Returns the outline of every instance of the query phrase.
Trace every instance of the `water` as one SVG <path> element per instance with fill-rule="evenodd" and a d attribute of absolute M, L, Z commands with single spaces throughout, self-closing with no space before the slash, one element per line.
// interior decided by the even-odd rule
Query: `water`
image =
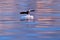
<path fill-rule="evenodd" d="M 60 40 L 60 16 L 59 12 L 60 14 L 59 10 L 60 11 L 58 7 L 60 6 L 57 6 L 57 4 L 60 5 L 58 2 L 59 2 L 59 0 L 55 1 L 54 0 L 52 1 L 48 0 L 50 1 L 46 1 L 42 0 L 44 1 L 38 0 L 32 0 L 34 1 L 30 0 L 13 0 L 7 1 L 9 0 L 4 1 L 0 0 L 1 1 L 3 2 L 0 2 L 1 3 L 0 6 L 0 40 Z M 33 15 L 35 19 L 36 20 L 22 20 L 21 22 L 20 17 L 22 16 L 24 16 L 19 14 L 20 11 L 25 11 L 31 9 L 35 9 L 36 11 L 35 12 L 31 12 L 31 15 Z M 38 2 L 40 1 L 43 3 L 39 4 Z M 2 4 L 5 3 L 7 4 Z M 40 5 L 41 7 L 38 6 Z"/>

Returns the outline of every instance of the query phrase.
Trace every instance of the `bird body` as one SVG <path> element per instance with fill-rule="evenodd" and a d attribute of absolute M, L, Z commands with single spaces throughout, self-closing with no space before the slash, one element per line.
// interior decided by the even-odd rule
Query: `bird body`
<path fill-rule="evenodd" d="M 24 15 L 26 16 L 22 16 L 21 19 L 27 19 L 31 20 L 34 19 L 34 16 L 30 15 Z"/>
<path fill-rule="evenodd" d="M 28 15 L 25 16 L 26 19 L 34 19 L 34 17 L 33 16 L 28 14 Z"/>
<path fill-rule="evenodd" d="M 36 11 L 34 10 L 29 10 L 25 12 L 20 12 L 20 14 L 28 14 L 26 15 L 21 17 L 21 19 L 25 20 L 26 19 L 30 20 L 34 19 L 34 16 L 30 15 L 30 12 Z"/>

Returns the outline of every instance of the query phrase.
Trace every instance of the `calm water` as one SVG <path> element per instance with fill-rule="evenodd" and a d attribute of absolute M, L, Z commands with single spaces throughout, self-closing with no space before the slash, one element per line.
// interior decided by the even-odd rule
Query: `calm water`
<path fill-rule="evenodd" d="M 59 6 L 60 8 L 59 4 L 60 5 L 59 1 L 60 2 L 59 0 L 54 0 L 56 1 L 52 0 L 54 1 L 48 0 L 46 1 L 42 0 L 44 1 L 38 0 L 32 0 L 34 1 L 30 0 L 14 0 L 16 1 L 12 0 L 8 1 L 9 0 L 4 1 L 0 0 L 1 1 L 0 4 L 1 2 L 0 7 L 0 40 L 60 40 L 60 11 L 59 13 L 60 9 Z M 21 16 L 24 16 L 19 14 L 20 11 L 25 11 L 31 9 L 35 9 L 37 11 L 34 12 L 30 12 L 32 13 L 30 14 L 34 16 L 35 20 L 25 20 L 21 21 Z"/>

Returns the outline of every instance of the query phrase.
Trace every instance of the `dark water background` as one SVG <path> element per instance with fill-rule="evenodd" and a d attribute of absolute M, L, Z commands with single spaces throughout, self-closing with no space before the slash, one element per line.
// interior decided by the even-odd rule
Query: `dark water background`
<path fill-rule="evenodd" d="M 60 40 L 60 0 L 0 0 L 0 40 Z M 33 15 L 35 19 L 36 20 L 29 20 L 27 21 L 28 20 L 20 21 L 21 16 L 22 16 L 24 15 L 20 15 L 19 12 L 24 11 L 30 10 L 28 9 L 32 9 L 37 10 L 35 12 L 31 12 L 31 15 Z"/>

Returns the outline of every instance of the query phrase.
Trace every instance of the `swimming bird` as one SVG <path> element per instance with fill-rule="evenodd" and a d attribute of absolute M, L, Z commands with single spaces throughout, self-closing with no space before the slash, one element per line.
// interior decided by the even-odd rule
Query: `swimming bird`
<path fill-rule="evenodd" d="M 34 19 L 34 16 L 30 15 L 30 12 L 34 12 L 36 10 L 29 10 L 25 12 L 20 12 L 20 14 L 28 14 L 26 15 L 21 17 L 21 19 L 28 19 L 29 20 Z"/>

